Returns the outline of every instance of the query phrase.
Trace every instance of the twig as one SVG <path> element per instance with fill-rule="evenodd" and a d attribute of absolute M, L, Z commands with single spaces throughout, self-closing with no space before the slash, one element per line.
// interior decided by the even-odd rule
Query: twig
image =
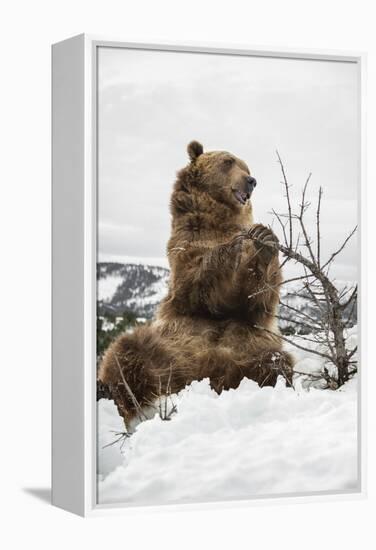
<path fill-rule="evenodd" d="M 300 211 L 298 218 L 303 234 L 305 240 L 305 244 L 308 250 L 313 264 L 316 265 L 316 261 L 311 245 L 311 241 L 308 235 L 305 225 L 303 217 L 306 210 L 310 204 L 305 202 L 305 197 L 307 188 L 312 174 L 310 173 L 307 178 L 302 192 L 302 201 Z"/>
<path fill-rule="evenodd" d="M 127 382 L 125 378 L 119 362 L 117 356 L 115 352 L 113 352 L 119 371 L 125 388 L 131 399 L 133 404 L 141 419 L 147 420 L 147 418 L 142 409 L 138 401 Z"/>
<path fill-rule="evenodd" d="M 349 353 L 347 357 L 348 359 L 352 359 L 350 358 L 357 352 L 358 346 L 355 346 Z"/>
<path fill-rule="evenodd" d="M 320 239 L 321 241 L 320 232 L 320 219 L 321 199 L 323 191 L 321 185 L 319 188 L 319 192 L 317 208 L 316 213 L 316 222 L 317 242 L 317 262 L 319 269 L 320 267 Z"/>
<path fill-rule="evenodd" d="M 121 445 L 120 448 L 121 451 L 126 439 L 130 437 L 130 434 L 127 432 L 114 432 L 116 437 L 119 436 L 118 438 L 111 442 L 103 446 L 102 449 L 109 447 L 114 445 L 120 441 L 123 440 Z"/>
<path fill-rule="evenodd" d="M 355 233 L 357 229 L 357 226 L 354 227 L 354 228 L 347 237 L 344 241 L 340 248 L 331 255 L 329 259 L 322 267 L 322 269 L 323 269 L 329 265 L 333 260 L 344 248 L 348 242 Z"/>
<path fill-rule="evenodd" d="M 280 305 L 282 305 L 284 307 L 293 311 L 299 316 L 307 319 L 315 324 L 317 323 L 317 320 L 304 312 L 296 308 L 295 308 L 289 304 L 280 300 Z M 321 327 L 316 327 L 319 328 Z"/>
<path fill-rule="evenodd" d="M 292 226 L 292 211 L 289 191 L 289 187 L 284 165 L 279 154 L 278 149 L 276 152 L 281 169 L 283 177 L 283 181 L 285 188 L 286 192 L 286 196 L 288 208 L 289 231 L 289 238 L 288 247 L 291 248 L 292 246 L 293 233 Z"/>
<path fill-rule="evenodd" d="M 315 327 L 311 325 L 309 325 L 300 320 L 297 320 L 290 318 L 279 315 L 281 314 L 276 314 L 275 317 L 276 318 L 283 321 L 290 322 L 302 327 L 306 328 L 310 330 L 321 330 L 321 327 Z"/>
<path fill-rule="evenodd" d="M 306 278 L 305 274 L 304 276 L 300 276 L 291 278 L 283 281 L 282 282 L 275 285 L 268 285 L 263 287 L 263 288 L 256 292 L 248 296 L 249 299 L 254 297 L 262 293 L 266 292 L 270 290 L 276 289 L 289 283 L 292 282 L 304 279 Z M 313 277 L 313 273 L 307 276 L 309 277 Z"/>
<path fill-rule="evenodd" d="M 357 304 L 357 302 L 354 298 L 354 300 L 352 303 L 351 308 L 349 312 L 345 312 L 347 318 L 345 322 L 345 326 L 346 328 L 349 327 L 351 322 L 352 322 L 352 318 Z"/>
<path fill-rule="evenodd" d="M 278 338 L 279 338 L 304 351 L 306 351 L 327 359 L 332 362 L 332 358 L 328 355 L 324 353 L 308 348 L 302 346 L 280 334 L 274 332 L 262 326 L 256 324 L 252 326 L 254 327 L 254 328 L 262 330 Z"/>
<path fill-rule="evenodd" d="M 356 284 L 355 286 L 352 290 L 351 294 L 347 301 L 341 304 L 341 307 L 345 310 L 354 299 L 354 303 L 357 296 L 357 292 L 358 288 Z M 348 289 L 346 292 L 342 297 L 348 292 L 352 289 Z"/>

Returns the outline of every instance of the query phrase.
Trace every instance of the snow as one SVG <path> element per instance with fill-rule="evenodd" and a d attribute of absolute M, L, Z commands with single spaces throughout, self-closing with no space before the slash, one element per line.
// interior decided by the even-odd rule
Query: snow
<path fill-rule="evenodd" d="M 123 278 L 121 275 L 117 275 L 109 275 L 105 277 L 98 279 L 98 300 L 102 300 L 106 302 L 110 302 L 114 296 L 117 289 L 123 282 Z"/>
<path fill-rule="evenodd" d="M 105 331 L 111 331 L 115 327 L 115 323 L 114 323 L 111 321 L 110 321 L 104 317 L 100 316 L 99 318 L 102 322 L 102 330 Z"/>
<path fill-rule="evenodd" d="M 211 389 L 207 380 L 195 382 L 171 399 L 178 409 L 169 421 L 162 421 L 157 413 L 151 420 L 140 423 L 131 437 L 106 447 L 117 438 L 115 432 L 124 432 L 124 427 L 113 402 L 102 399 L 98 404 L 98 503 L 150 504 L 241 499 L 263 496 L 329 491 L 354 491 L 357 487 L 358 458 L 357 453 L 357 378 L 353 379 L 337 391 L 319 389 L 309 384 L 303 384 L 305 377 L 296 375 L 295 388 L 286 388 L 284 381 L 280 378 L 275 388 L 260 388 L 252 380 L 244 379 L 238 389 L 224 392 L 219 396 Z M 296 369 L 303 372 L 317 372 L 322 368 L 319 357 L 294 349 L 297 360 Z M 351 344 L 356 343 L 356 331 L 352 328 Z"/>
<path fill-rule="evenodd" d="M 128 307 L 135 309 L 143 308 L 148 305 L 153 305 L 157 304 L 167 295 L 167 291 L 168 275 L 165 276 L 151 284 L 147 290 L 140 295 L 128 300 Z"/>

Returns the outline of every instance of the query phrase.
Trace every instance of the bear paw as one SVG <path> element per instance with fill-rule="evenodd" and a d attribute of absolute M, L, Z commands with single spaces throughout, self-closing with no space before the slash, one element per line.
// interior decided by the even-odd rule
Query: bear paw
<path fill-rule="evenodd" d="M 255 224 L 248 233 L 248 235 L 254 243 L 259 256 L 268 264 L 278 253 L 278 247 L 279 241 L 277 237 L 271 229 L 261 224 Z"/>

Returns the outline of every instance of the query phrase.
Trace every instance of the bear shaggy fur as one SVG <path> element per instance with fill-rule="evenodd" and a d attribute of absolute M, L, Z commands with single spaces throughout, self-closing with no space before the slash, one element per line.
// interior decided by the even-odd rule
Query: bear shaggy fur
<path fill-rule="evenodd" d="M 168 247 L 168 257 L 171 270 L 168 295 L 159 306 L 155 320 L 148 325 L 137 327 L 134 332 L 121 334 L 110 346 L 104 356 L 99 369 L 99 381 L 108 389 L 127 425 L 140 414 L 140 408 L 146 408 L 160 396 L 178 392 L 193 381 L 209 378 L 211 386 L 216 392 L 238 387 L 244 377 L 254 380 L 261 386 L 275 386 L 278 375 L 284 375 L 287 383 L 291 382 L 293 362 L 291 356 L 283 350 L 275 319 L 279 298 L 278 287 L 282 280 L 277 251 L 273 246 L 278 240 L 270 229 L 260 224 L 253 224 L 251 194 L 256 182 L 245 163 L 230 153 L 222 151 L 204 152 L 201 144 L 195 141 L 188 145 L 189 164 L 178 173 L 171 199 L 172 229 Z M 243 237 L 250 229 L 257 241 Z"/>

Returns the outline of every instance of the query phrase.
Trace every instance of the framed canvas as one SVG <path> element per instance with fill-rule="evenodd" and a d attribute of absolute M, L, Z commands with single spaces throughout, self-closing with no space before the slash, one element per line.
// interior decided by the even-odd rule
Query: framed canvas
<path fill-rule="evenodd" d="M 281 51 L 236 46 L 127 43 L 81 35 L 52 46 L 53 318 L 53 405 L 52 490 L 53 504 L 80 515 L 107 513 L 119 507 L 182 507 L 358 497 L 365 494 L 364 412 L 365 408 L 364 301 L 365 284 L 362 229 L 364 225 L 364 55 L 357 53 Z"/>

